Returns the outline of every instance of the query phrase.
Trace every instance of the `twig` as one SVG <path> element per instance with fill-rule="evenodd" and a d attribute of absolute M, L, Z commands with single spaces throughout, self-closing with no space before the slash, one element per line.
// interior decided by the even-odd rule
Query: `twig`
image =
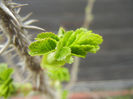
<path fill-rule="evenodd" d="M 96 0 L 88 0 L 88 3 L 85 9 L 85 19 L 83 25 L 83 27 L 88 28 L 89 28 L 89 26 L 91 23 L 93 19 L 93 14 L 92 13 L 95 1 Z"/>

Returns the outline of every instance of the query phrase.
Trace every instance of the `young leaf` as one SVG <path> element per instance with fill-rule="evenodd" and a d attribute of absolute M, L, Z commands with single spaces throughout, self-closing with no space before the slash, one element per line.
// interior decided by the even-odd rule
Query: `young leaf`
<path fill-rule="evenodd" d="M 80 57 L 85 57 L 88 52 L 92 53 L 96 53 L 96 50 L 97 52 L 100 48 L 99 45 L 101 44 L 103 40 L 101 36 L 97 34 L 92 33 L 92 31 L 87 31 L 86 29 L 82 28 L 81 29 L 77 29 L 74 33 L 76 35 L 76 39 L 74 40 L 73 41 L 73 42 L 70 46 L 72 54 L 72 55 Z M 72 37 L 71 35 L 70 39 Z"/>
<path fill-rule="evenodd" d="M 47 32 L 43 33 L 39 34 L 38 33 L 37 38 L 34 39 L 39 40 L 47 38 L 51 38 L 57 41 L 59 41 L 59 39 L 57 35 L 51 32 Z"/>
<path fill-rule="evenodd" d="M 73 59 L 72 55 L 68 55 L 65 59 L 65 62 L 71 64 L 74 62 L 74 57 Z"/>
<path fill-rule="evenodd" d="M 64 59 L 63 61 L 57 61 L 55 58 L 55 52 L 54 52 L 47 54 L 43 55 L 42 62 L 41 63 L 41 67 L 45 69 L 45 68 L 50 67 L 59 67 L 64 65 L 65 63 Z"/>
<path fill-rule="evenodd" d="M 88 32 L 84 33 L 79 34 L 75 42 L 75 44 L 84 45 L 98 45 L 102 43 L 102 41 L 103 41 L 101 36 L 100 35 Z"/>
<path fill-rule="evenodd" d="M 54 39 L 48 38 L 42 40 L 36 41 L 32 43 L 31 44 L 29 47 L 30 51 L 29 54 L 33 56 L 36 55 L 43 55 L 49 52 L 54 50 L 56 47 L 56 43 L 57 43 Z"/>
<path fill-rule="evenodd" d="M 78 28 L 80 29 L 76 29 L 75 32 L 77 34 L 89 32 L 88 31 L 86 28 Z M 91 32 L 92 32 L 92 31 L 91 30 Z"/>
<path fill-rule="evenodd" d="M 67 56 L 71 54 L 71 49 L 68 47 L 63 47 L 62 49 L 58 50 L 57 51 L 55 55 L 55 58 L 58 60 L 56 61 L 61 61 L 65 59 Z"/>
<path fill-rule="evenodd" d="M 58 37 L 61 38 L 64 36 L 65 32 L 66 31 L 62 28 L 64 27 L 60 27 L 58 33 Z"/>
<path fill-rule="evenodd" d="M 61 40 L 60 38 L 59 44 L 58 42 L 57 50 L 62 48 L 66 46 L 68 41 L 70 37 L 73 33 L 73 31 L 68 31 L 68 33 L 67 31 Z"/>
<path fill-rule="evenodd" d="M 84 49 L 79 46 L 73 46 L 72 45 L 71 50 L 72 55 L 80 57 L 85 58 L 85 57 L 87 53 Z"/>
<path fill-rule="evenodd" d="M 43 60 L 42 65 L 45 69 L 46 66 L 60 66 L 65 64 L 66 63 L 72 63 L 73 61 L 73 57 L 72 59 L 73 54 L 75 56 L 82 57 L 84 58 L 87 54 L 88 53 L 96 53 L 100 48 L 99 46 L 103 41 L 102 37 L 100 35 L 92 33 L 93 32 L 84 28 L 81 28 L 74 31 L 66 31 L 62 28 L 60 28 L 58 34 L 58 37 L 55 34 L 47 33 L 43 33 L 39 35 L 38 34 L 37 40 L 39 41 L 33 42 L 29 47 L 31 56 L 32 55 L 40 55 L 44 55 Z M 51 47 L 53 43 L 53 45 L 55 46 Z M 57 38 L 59 39 L 57 41 Z M 47 41 L 48 39 L 49 41 L 49 42 Z M 48 54 L 46 55 L 43 54 Z M 57 47 L 56 45 L 57 43 Z"/>

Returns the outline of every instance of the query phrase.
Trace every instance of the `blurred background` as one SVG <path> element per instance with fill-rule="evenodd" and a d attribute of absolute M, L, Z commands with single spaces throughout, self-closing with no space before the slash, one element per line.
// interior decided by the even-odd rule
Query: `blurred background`
<path fill-rule="evenodd" d="M 85 90 L 102 89 L 100 88 L 109 89 L 130 88 L 133 86 L 133 0 L 95 0 L 94 6 L 92 12 L 93 16 L 93 20 L 91 23 L 89 28 L 95 32 L 103 36 L 104 41 L 99 52 L 95 54 L 88 54 L 86 59 L 81 59 L 80 63 L 80 67 L 78 75 L 78 82 L 73 89 L 73 90 L 77 91 L 79 86 L 83 87 L 79 90 Z M 51 31 L 57 33 L 59 27 L 62 26 L 66 28 L 66 30 L 69 30 L 78 28 L 82 26 L 84 21 L 85 15 L 85 9 L 87 5 L 87 0 L 15 0 L 18 2 L 27 3 L 30 5 L 25 7 L 24 7 L 21 13 L 21 15 L 25 15 L 29 12 L 33 12 L 33 14 L 32 18 L 34 18 L 40 20 L 36 25 L 37 25 L 47 30 L 47 31 Z M 33 32 L 33 34 L 38 34 L 35 32 Z"/>

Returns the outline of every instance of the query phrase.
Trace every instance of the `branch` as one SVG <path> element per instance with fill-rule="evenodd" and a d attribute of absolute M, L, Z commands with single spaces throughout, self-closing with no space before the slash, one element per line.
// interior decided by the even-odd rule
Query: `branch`
<path fill-rule="evenodd" d="M 92 13 L 95 1 L 96 0 L 88 0 L 88 3 L 85 9 L 85 17 L 83 25 L 83 27 L 88 28 L 91 23 L 93 19 L 93 14 Z"/>
<path fill-rule="evenodd" d="M 0 1 L 0 26 L 2 29 L 3 33 L 10 37 L 7 42 L 5 47 L 1 50 L 1 54 L 5 49 L 7 49 L 10 44 L 11 41 L 11 43 L 15 49 L 17 53 L 24 63 L 24 67 L 25 65 L 28 69 L 31 74 L 32 72 L 32 76 L 36 78 L 33 79 L 36 81 L 34 85 L 33 86 L 35 85 L 36 89 L 38 86 L 38 82 L 41 82 L 39 83 L 43 85 L 41 86 L 40 87 L 44 90 L 42 90 L 44 94 L 44 91 L 52 97 L 52 98 L 49 99 L 56 99 L 53 97 L 57 97 L 55 95 L 55 90 L 47 85 L 48 82 L 49 84 L 49 79 L 45 79 L 44 75 L 45 76 L 47 76 L 46 74 L 42 73 L 42 70 L 40 66 L 40 57 L 32 56 L 31 57 L 28 53 L 28 46 L 30 42 L 30 39 L 28 35 L 27 36 L 28 31 L 25 29 L 37 29 L 45 31 L 41 28 L 36 26 L 28 25 L 27 25 L 23 27 L 22 25 L 24 25 L 24 21 L 28 19 L 29 18 L 31 14 L 29 14 L 26 16 L 22 18 L 21 16 L 17 14 L 20 11 L 12 8 L 14 7 L 9 5 L 8 6 L 8 1 L 12 2 L 9 0 L 3 0 L 1 3 L 1 0 Z M 32 23 L 34 21 L 28 21 L 28 24 Z M 41 79 L 37 78 L 40 76 L 41 76 Z M 16 7 L 20 7 L 22 6 L 18 6 Z M 40 90 L 38 89 L 37 89 L 38 91 Z M 10 64 L 12 64 L 11 62 Z"/>

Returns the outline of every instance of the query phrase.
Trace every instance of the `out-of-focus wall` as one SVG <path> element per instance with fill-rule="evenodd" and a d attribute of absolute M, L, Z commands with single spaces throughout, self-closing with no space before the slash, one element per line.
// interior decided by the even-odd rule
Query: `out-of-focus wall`
<path fill-rule="evenodd" d="M 108 80 L 129 79 L 133 79 L 133 26 L 133 0 L 96 0 L 93 12 L 94 16 L 94 18 L 93 22 L 90 26 L 90 27 L 93 31 L 102 35 L 104 39 L 104 41 L 101 47 L 101 50 L 96 54 L 88 54 L 86 59 L 82 59 L 80 66 L 79 76 L 79 80 L 82 81 L 87 81 L 104 80 Z M 33 14 L 32 18 L 36 18 L 40 20 L 40 21 L 37 25 L 42 27 L 49 31 L 53 31 L 55 32 L 58 30 L 59 26 L 63 26 L 67 29 L 74 29 L 79 27 L 82 25 L 84 18 L 84 10 L 87 3 L 87 0 L 15 0 L 18 2 L 28 3 L 30 5 L 25 7 L 22 11 L 22 15 L 32 11 L 34 13 Z"/>

